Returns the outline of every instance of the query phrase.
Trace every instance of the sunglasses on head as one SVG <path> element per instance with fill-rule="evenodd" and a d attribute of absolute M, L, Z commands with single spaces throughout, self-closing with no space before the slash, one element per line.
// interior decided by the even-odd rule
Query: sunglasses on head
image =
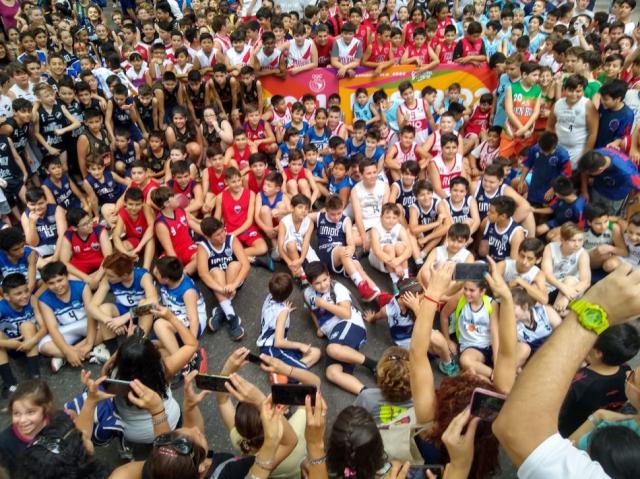
<path fill-rule="evenodd" d="M 183 437 L 174 437 L 171 433 L 166 433 L 158 436 L 154 439 L 153 444 L 154 447 L 168 447 L 172 449 L 179 454 L 184 456 L 189 455 L 193 456 L 193 442 L 187 438 Z"/>

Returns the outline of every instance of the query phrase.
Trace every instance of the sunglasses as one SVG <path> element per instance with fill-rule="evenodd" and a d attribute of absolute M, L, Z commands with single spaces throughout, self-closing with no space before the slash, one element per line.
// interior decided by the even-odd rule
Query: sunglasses
<path fill-rule="evenodd" d="M 185 456 L 189 455 L 193 458 L 193 443 L 188 439 L 184 437 L 179 437 L 175 438 L 171 433 L 166 433 L 158 436 L 154 439 L 153 444 L 154 447 L 169 447 L 179 454 Z"/>

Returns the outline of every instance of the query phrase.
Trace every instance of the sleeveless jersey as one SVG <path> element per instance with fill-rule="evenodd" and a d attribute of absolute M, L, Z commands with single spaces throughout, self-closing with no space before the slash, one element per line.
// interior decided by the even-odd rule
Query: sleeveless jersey
<path fill-rule="evenodd" d="M 541 94 L 541 88 L 536 84 L 529 88 L 528 90 L 523 87 L 521 81 L 516 82 L 511 84 L 511 89 L 513 109 L 513 113 L 523 125 L 527 123 L 528 120 L 533 114 L 536 103 Z M 513 136 L 514 131 L 509 121 L 506 121 L 505 130 L 509 137 Z"/>
<path fill-rule="evenodd" d="M 129 187 L 132 188 L 137 188 L 142 190 L 143 196 L 144 201 L 146 202 L 151 191 L 156 188 L 160 186 L 158 182 L 154 179 L 150 179 L 144 187 L 143 187 L 134 181 L 132 181 Z"/>
<path fill-rule="evenodd" d="M 509 223 L 505 229 L 501 231 L 498 228 L 495 223 L 488 222 L 485 228 L 483 239 L 487 240 L 489 244 L 489 250 L 488 255 L 497 262 L 505 259 L 510 256 L 511 250 L 511 240 L 515 232 L 523 228 L 510 218 Z"/>
<path fill-rule="evenodd" d="M 112 107 L 112 119 L 114 130 L 119 129 L 130 130 L 134 124 L 129 113 L 129 110 L 119 107 L 114 99 L 112 97 L 111 101 Z M 133 99 L 129 97 L 125 101 L 125 105 L 133 105 Z"/>
<path fill-rule="evenodd" d="M 188 98 L 192 105 L 194 109 L 195 117 L 198 119 L 202 119 L 206 101 L 206 83 L 201 82 L 195 91 L 194 91 L 189 84 L 185 89 Z"/>
<path fill-rule="evenodd" d="M 167 182 L 167 186 L 176 194 L 184 194 L 190 202 L 194 197 L 193 191 L 197 183 L 193 180 L 190 180 L 184 188 L 180 187 L 180 185 L 174 180 L 172 179 Z"/>
<path fill-rule="evenodd" d="M 275 71 L 279 70 L 280 60 L 282 54 L 281 49 L 275 48 L 271 55 L 265 55 L 263 47 L 256 52 L 255 56 L 258 63 L 262 71 Z"/>
<path fill-rule="evenodd" d="M 345 322 L 350 323 L 342 333 L 348 333 L 349 328 L 355 326 L 366 330 L 361 314 L 354 308 L 352 302 L 351 312 L 351 316 L 348 320 L 344 320 L 335 316 L 334 314 L 324 309 L 316 307 L 312 309 L 317 319 L 321 329 L 327 337 L 331 337 L 332 330 L 339 324 Z M 304 297 L 307 304 L 314 302 L 315 298 L 320 297 L 331 304 L 336 304 L 347 301 L 353 302 L 348 289 L 343 285 L 339 283 L 332 283 L 329 291 L 322 293 L 318 293 L 311 287 L 304 289 Z"/>
<path fill-rule="evenodd" d="M 344 65 L 351 63 L 356 59 L 356 55 L 359 47 L 361 43 L 360 39 L 354 37 L 350 44 L 348 45 L 345 44 L 343 39 L 340 35 L 340 37 L 336 38 L 334 45 L 337 45 L 338 51 L 338 58 L 340 63 Z"/>
<path fill-rule="evenodd" d="M 440 179 L 440 185 L 446 196 L 448 197 L 450 192 L 450 181 L 454 178 L 462 175 L 463 163 L 463 155 L 456 153 L 454 162 L 451 168 L 447 167 L 441 155 L 438 155 L 432 158 L 432 161 L 438 171 Z"/>
<path fill-rule="evenodd" d="M 39 240 L 38 246 L 54 246 L 56 243 L 58 234 L 55 216 L 57 205 L 51 204 L 47 204 L 47 208 L 43 218 L 38 218 L 36 224 L 36 228 Z M 28 217 L 30 213 L 30 209 L 26 207 L 25 211 Z"/>
<path fill-rule="evenodd" d="M 393 227 L 389 230 L 385 229 L 381 224 L 376 225 L 373 227 L 378 233 L 379 240 L 381 245 L 392 245 L 396 244 L 399 240 L 400 234 L 403 226 L 399 223 Z"/>
<path fill-rule="evenodd" d="M 489 126 L 490 110 L 484 113 L 480 109 L 479 104 L 474 108 L 473 112 L 465 126 L 465 133 L 473 133 L 479 136 L 483 129 L 488 129 Z"/>
<path fill-rule="evenodd" d="M 9 181 L 20 181 L 24 180 L 22 171 L 20 169 L 12 153 L 8 137 L 4 135 L 0 135 L 0 178 Z"/>
<path fill-rule="evenodd" d="M 275 342 L 275 337 L 278 317 L 285 308 L 287 306 L 282 302 L 278 302 L 274 300 L 271 294 L 269 294 L 263 304 L 261 312 L 261 332 L 255 344 L 260 348 L 266 348 L 273 347 Z M 290 323 L 290 316 L 288 313 L 285 325 L 284 337 L 286 338 L 288 334 Z"/>
<path fill-rule="evenodd" d="M 208 256 L 207 262 L 209 270 L 220 269 L 226 271 L 230 263 L 237 260 L 233 251 L 233 242 L 234 236 L 231 234 L 226 234 L 224 241 L 221 247 L 217 248 L 208 240 L 199 241 L 197 244 L 205 250 Z"/>
<path fill-rule="evenodd" d="M 104 177 L 102 182 L 98 180 L 90 174 L 87 175 L 86 180 L 94 191 L 97 197 L 99 205 L 102 205 L 110 203 L 115 203 L 124 191 L 124 185 L 116 182 L 113 178 L 112 173 L 108 170 L 104 170 Z"/>
<path fill-rule="evenodd" d="M 119 149 L 116 149 L 113 154 L 114 160 L 116 162 L 120 162 L 124 163 L 126 171 L 130 168 L 132 163 L 136 160 L 136 154 L 133 140 L 130 140 L 127 145 L 127 149 L 124 152 Z"/>
<path fill-rule="evenodd" d="M 126 286 L 121 282 L 110 284 L 110 289 L 114 296 L 117 304 L 121 305 L 127 308 L 131 308 L 137 306 L 146 297 L 145 292 L 141 282 L 145 274 L 149 274 L 147 270 L 141 267 L 134 267 L 132 284 L 130 286 Z"/>
<path fill-rule="evenodd" d="M 395 156 L 395 160 L 402 164 L 409 160 L 415 161 L 419 161 L 416 149 L 418 145 L 414 141 L 411 145 L 408 150 L 404 150 L 401 144 L 399 142 L 392 145 L 393 150 L 396 154 Z"/>
<path fill-rule="evenodd" d="M 41 104 L 37 110 L 39 118 L 39 129 L 47 144 L 54 147 L 63 143 L 63 137 L 55 134 L 55 130 L 63 128 L 69 125 L 69 122 L 63 112 L 60 103 L 55 103 L 50 113 Z"/>
<path fill-rule="evenodd" d="M 310 39 L 305 39 L 301 48 L 297 45 L 295 40 L 290 40 L 289 45 L 287 59 L 287 68 L 294 68 L 307 65 L 311 63 L 312 55 L 312 49 L 313 41 Z"/>
<path fill-rule="evenodd" d="M 70 207 L 79 208 L 81 205 L 80 201 L 71 190 L 69 177 L 64 173 L 60 179 L 60 186 L 56 185 L 48 176 L 43 182 L 43 185 L 47 187 L 51 192 L 57 204 L 65 209 L 69 209 Z"/>
<path fill-rule="evenodd" d="M 217 33 L 213 36 L 214 43 L 217 42 L 226 50 L 232 47 L 231 41 L 229 36 L 223 36 Z"/>
<path fill-rule="evenodd" d="M 489 210 L 490 202 L 495 198 L 502 195 L 506 185 L 500 185 L 494 194 L 490 195 L 486 193 L 482 185 L 482 181 L 479 181 L 474 196 L 476 200 L 478 207 L 480 218 L 481 220 L 485 218 Z"/>
<path fill-rule="evenodd" d="M 83 110 L 81 105 L 78 101 L 74 99 L 70 104 L 65 104 L 68 111 L 75 119 L 82 123 L 84 119 L 84 115 Z M 77 128 L 70 132 L 70 135 L 74 142 L 83 132 L 85 128 L 82 126 Z M 75 142 L 73 147 L 75 150 Z M 66 134 L 69 135 L 69 133 Z"/>
<path fill-rule="evenodd" d="M 251 197 L 251 191 L 247 188 L 243 188 L 242 192 L 239 198 L 235 199 L 232 195 L 229 190 L 225 189 L 222 193 L 222 216 L 227 232 L 232 233 L 240 227 L 244 223 L 247 218 L 247 213 L 249 209 L 249 204 Z"/>
<path fill-rule="evenodd" d="M 118 212 L 118 216 L 122 219 L 124 225 L 125 239 L 134 239 L 139 243 L 148 227 L 149 226 L 145 216 L 142 211 L 140 211 L 136 220 L 132 219 L 130 215 L 123 206 Z"/>
<path fill-rule="evenodd" d="M 82 296 L 83 291 L 86 285 L 84 282 L 77 280 L 69 280 L 70 297 L 69 301 L 64 301 L 58 297 L 50 290 L 46 289 L 39 298 L 39 302 L 44 304 L 50 307 L 59 325 L 66 325 L 87 320 L 87 316 Z"/>
<path fill-rule="evenodd" d="M 202 331 L 206 322 L 207 315 L 203 298 L 201 293 L 193 281 L 189 276 L 183 275 L 182 279 L 176 287 L 172 288 L 166 285 L 160 285 L 160 292 L 163 304 L 188 328 L 190 327 L 184 296 L 187 291 L 191 290 L 195 290 L 197 294 L 197 316 L 199 320 L 200 327 L 200 331 Z"/>
<path fill-rule="evenodd" d="M 233 150 L 233 159 L 237 162 L 238 166 L 241 171 L 249 166 L 249 158 L 251 154 L 250 148 L 246 147 L 241 153 L 235 142 L 232 146 Z"/>
<path fill-rule="evenodd" d="M 143 105 L 139 98 L 140 97 L 135 97 L 134 102 L 135 105 L 140 118 L 146 129 L 149 132 L 153 130 L 153 100 L 147 106 Z"/>
<path fill-rule="evenodd" d="M 584 235 L 584 241 L 583 246 L 585 250 L 590 251 L 598 246 L 603 245 L 613 245 L 613 232 L 611 228 L 611 223 L 609 226 L 603 233 L 599 235 L 593 232 L 592 228 L 587 228 Z"/>
<path fill-rule="evenodd" d="M 188 222 L 185 211 L 181 208 L 176 208 L 174 211 L 174 217 L 172 218 L 160 213 L 156 219 L 156 224 L 161 223 L 165 224 L 169 231 L 172 243 L 176 253 L 189 249 L 194 244 L 192 239 Z"/>
<path fill-rule="evenodd" d="M 383 63 L 388 61 L 391 48 L 391 42 L 389 41 L 386 42 L 380 47 L 377 37 L 372 44 L 371 54 L 368 61 L 379 63 Z"/>
<path fill-rule="evenodd" d="M 399 108 L 405 119 L 405 124 L 413 126 L 416 130 L 416 133 L 428 129 L 428 125 L 427 118 L 424 106 L 424 101 L 421 99 L 416 99 L 416 105 L 412 108 L 408 107 L 405 102 L 401 103 L 398 108 Z"/>
<path fill-rule="evenodd" d="M 436 254 L 434 265 L 437 266 L 446 262 L 451 262 L 455 264 L 458 264 L 466 262 L 470 255 L 470 251 L 466 248 L 462 248 L 456 253 L 452 256 L 448 253 L 446 245 L 441 245 L 435 248 Z"/>
<path fill-rule="evenodd" d="M 285 234 L 284 245 L 291 241 L 294 241 L 299 251 L 301 251 L 304 238 L 311 225 L 311 221 L 307 216 L 303 219 L 298 229 L 297 230 L 293 220 L 293 216 L 290 214 L 282 218 L 281 222 L 285 227 Z"/>
<path fill-rule="evenodd" d="M 247 66 L 251 57 L 251 48 L 249 45 L 245 45 L 242 51 L 238 52 L 233 48 L 226 50 L 225 54 L 229 60 L 229 63 L 233 66 L 238 65 Z"/>
<path fill-rule="evenodd" d="M 225 186 L 224 177 L 224 168 L 218 176 L 216 173 L 214 167 L 208 167 L 207 170 L 208 173 L 209 189 L 213 194 L 217 195 L 224 190 Z"/>
<path fill-rule="evenodd" d="M 246 133 L 249 140 L 252 141 L 261 140 L 265 139 L 267 135 L 266 132 L 264 120 L 259 120 L 258 125 L 255 127 L 251 126 L 248 122 L 245 122 L 244 129 Z"/>
<path fill-rule="evenodd" d="M 272 210 L 276 208 L 277 204 L 282 201 L 283 196 L 284 198 L 284 194 L 281 190 L 274 196 L 273 201 L 270 201 L 269 199 L 264 192 L 265 191 L 260 191 L 259 193 L 261 200 L 263 206 L 266 206 Z"/>
<path fill-rule="evenodd" d="M 441 200 L 434 195 L 432 201 L 431 205 L 427 211 L 424 210 L 420 204 L 416 201 L 411 207 L 418 211 L 418 225 L 427 225 L 432 223 L 436 221 L 438 216 L 438 205 Z"/>
<path fill-rule="evenodd" d="M 217 57 L 218 49 L 214 47 L 211 52 L 207 54 L 201 49 L 196 52 L 195 58 L 197 58 L 202 69 L 214 66 L 217 62 Z"/>
<path fill-rule="evenodd" d="M 560 242 L 552 242 L 550 245 L 551 258 L 553 267 L 553 274 L 558 280 L 562 280 L 569 276 L 578 276 L 579 272 L 578 266 L 579 256 L 584 252 L 584 248 L 581 248 L 577 251 L 567 256 L 562 253 Z M 548 283 L 547 284 L 547 288 L 549 292 L 554 291 L 556 288 Z"/>
<path fill-rule="evenodd" d="M 396 203 L 402 206 L 404 212 L 405 218 L 408 223 L 409 220 L 409 209 L 416 201 L 414 193 L 412 188 L 406 189 L 403 187 L 402 180 L 397 180 L 394 182 L 399 192 L 396 199 Z"/>
<path fill-rule="evenodd" d="M 450 196 L 445 199 L 447 205 L 454 224 L 457 223 L 462 223 L 467 220 L 471 218 L 470 213 L 470 205 L 471 197 L 470 195 L 466 195 L 461 206 L 457 208 L 454 205 Z"/>
<path fill-rule="evenodd" d="M 35 315 L 32 307 L 30 303 L 19 311 L 13 308 L 6 299 L 1 301 L 0 302 L 0 330 L 7 338 L 12 339 L 18 338 L 22 335 L 20 331 L 20 326 L 26 322 L 36 322 Z"/>
<path fill-rule="evenodd" d="M 108 134 L 105 128 L 101 128 L 100 133 L 100 138 L 93 133 L 87 128 L 84 129 L 84 134 L 87 138 L 89 146 L 89 153 L 94 155 L 98 155 L 100 151 L 109 148 L 110 142 Z"/>
<path fill-rule="evenodd" d="M 272 113 L 272 119 L 270 120 L 270 124 L 272 128 L 280 127 L 284 128 L 286 124 L 290 123 L 292 118 L 291 117 L 291 112 L 288 107 L 287 107 L 284 113 L 278 113 L 278 111 L 273 108 L 271 109 Z"/>
<path fill-rule="evenodd" d="M 5 119 L 5 123 L 12 127 L 13 131 L 11 135 L 11 139 L 18 154 L 21 155 L 24 149 L 29 141 L 29 137 L 30 123 L 26 123 L 21 126 L 18 125 L 16 120 L 12 117 Z"/>
<path fill-rule="evenodd" d="M 335 223 L 330 221 L 327 217 L 325 212 L 320 212 L 317 217 L 316 224 L 316 231 L 318 247 L 318 251 L 323 251 L 330 252 L 335 246 L 341 246 L 346 244 L 346 240 L 345 221 L 347 217 L 343 214 L 338 222 Z"/>
<path fill-rule="evenodd" d="M 104 228 L 102 225 L 94 225 L 91 232 L 86 239 L 82 239 L 77 232 L 70 228 L 65 233 L 65 237 L 71 245 L 72 254 L 74 259 L 76 259 L 93 263 L 99 263 L 104 256 L 101 250 L 100 240 L 100 236 Z"/>
<path fill-rule="evenodd" d="M 410 348 L 411 337 L 414 325 L 414 320 L 412 317 L 411 313 L 408 309 L 403 313 L 398 301 L 395 298 L 385 306 L 385 311 L 389 327 L 389 331 L 392 339 L 395 344 L 406 349 Z"/>
<path fill-rule="evenodd" d="M 636 268 L 640 265 L 640 244 L 632 244 L 625 233 L 624 238 L 625 244 L 629 252 L 628 256 L 621 257 L 622 260 Z"/>
<path fill-rule="evenodd" d="M 15 273 L 23 274 L 25 278 L 28 277 L 29 263 L 29 257 L 35 250 L 30 247 L 25 245 L 23 254 L 15 263 L 9 258 L 7 252 L 0 249 L 0 277 L 5 277 L 10 274 Z M 39 272 L 37 272 L 35 277 L 39 277 Z"/>
<path fill-rule="evenodd" d="M 423 64 L 429 63 L 430 59 L 429 52 L 429 46 L 427 43 L 423 44 L 420 48 L 417 47 L 412 43 L 407 46 L 407 54 L 409 58 L 420 57 L 418 58 L 422 59 Z"/>
<path fill-rule="evenodd" d="M 535 327 L 532 329 L 525 325 L 525 323 L 521 321 L 516 322 L 518 341 L 536 345 L 539 345 L 554 331 L 549 321 L 548 315 L 545 306 L 540 304 L 536 304 L 530 310 Z"/>
<path fill-rule="evenodd" d="M 307 130 L 307 135 L 309 144 L 316 146 L 319 151 L 324 149 L 328 147 L 330 135 L 329 129 L 325 127 L 319 134 L 316 129 L 317 128 L 312 127 Z"/>
<path fill-rule="evenodd" d="M 380 222 L 380 213 L 383 202 L 383 198 L 385 191 L 385 183 L 377 178 L 375 185 L 371 190 L 367 190 L 362 182 L 357 183 L 353 188 L 359 201 L 362 219 L 364 224 L 365 230 L 374 226 Z"/>
<path fill-rule="evenodd" d="M 448 46 L 444 41 L 440 43 L 439 61 L 443 64 L 449 63 L 453 63 L 453 57 L 456 46 L 455 42 Z"/>
<path fill-rule="evenodd" d="M 483 42 L 482 38 L 480 38 L 474 42 L 469 41 L 466 37 L 463 37 L 462 41 L 462 57 L 473 56 L 481 55 L 482 53 Z"/>
<path fill-rule="evenodd" d="M 462 351 L 468 347 L 474 347 L 480 349 L 491 347 L 491 299 L 483 294 L 483 303 L 478 310 L 473 310 L 472 306 L 466 300 L 463 295 L 461 298 L 456 309 L 456 332 Z"/>
<path fill-rule="evenodd" d="M 143 84 L 144 84 L 146 80 L 145 78 L 145 74 L 148 69 L 143 65 L 139 72 L 136 72 L 133 67 L 127 69 L 125 73 L 127 77 L 131 82 L 135 88 L 139 88 Z"/>
<path fill-rule="evenodd" d="M 528 271 L 524 273 L 518 273 L 516 265 L 516 260 L 507 257 L 504 261 L 505 265 L 505 269 L 503 275 L 504 280 L 507 284 L 513 281 L 518 278 L 522 279 L 531 285 L 533 283 L 537 275 L 540 271 L 540 267 L 533 265 Z"/>

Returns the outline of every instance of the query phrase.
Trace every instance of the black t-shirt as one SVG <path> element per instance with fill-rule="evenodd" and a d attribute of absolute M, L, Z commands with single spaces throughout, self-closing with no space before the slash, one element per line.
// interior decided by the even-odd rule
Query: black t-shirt
<path fill-rule="evenodd" d="M 12 427 L 10 426 L 0 433 L 0 465 L 6 469 L 10 477 L 14 475 L 20 458 L 26 449 L 27 444 L 21 441 L 15 434 Z"/>
<path fill-rule="evenodd" d="M 616 373 L 608 376 L 602 375 L 588 368 L 582 368 L 576 373 L 561 410 L 559 418 L 559 432 L 564 437 L 568 437 L 588 419 L 589 415 L 599 409 L 604 409 L 616 411 L 621 409 L 626 402 L 625 389 L 626 372 L 630 369 L 627 365 L 622 365 Z"/>
<path fill-rule="evenodd" d="M 233 479 L 244 478 L 249 472 L 255 460 L 255 456 L 237 456 L 227 453 L 215 453 L 209 450 L 212 460 L 212 464 L 205 477 L 209 479 Z M 150 476 L 145 462 L 142 473 L 142 479 L 150 479 Z"/>

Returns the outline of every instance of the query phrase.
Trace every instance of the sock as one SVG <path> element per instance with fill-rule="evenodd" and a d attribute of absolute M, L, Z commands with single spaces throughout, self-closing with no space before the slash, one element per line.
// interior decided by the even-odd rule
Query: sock
<path fill-rule="evenodd" d="M 227 317 L 233 315 L 235 315 L 235 312 L 231 302 L 231 300 L 227 299 L 225 300 L 220 302 L 220 306 L 223 311 Z"/>
<path fill-rule="evenodd" d="M 17 384 L 17 381 L 8 362 L 4 364 L 0 365 L 0 376 L 2 379 L 5 387 Z"/>
<path fill-rule="evenodd" d="M 359 272 L 356 271 L 350 276 L 355 285 L 358 286 L 362 281 L 362 277 Z"/>
<path fill-rule="evenodd" d="M 28 357 L 26 358 L 27 364 L 27 368 L 28 372 L 31 377 L 39 377 L 40 375 L 39 361 L 39 357 L 37 354 L 36 356 Z"/>
<path fill-rule="evenodd" d="M 414 261 L 416 265 L 423 265 L 424 263 L 424 258 L 422 256 L 417 259 L 414 260 Z"/>
<path fill-rule="evenodd" d="M 105 340 L 103 343 L 108 350 L 110 354 L 114 355 L 118 348 L 118 338 L 116 337 L 108 340 Z"/>
<path fill-rule="evenodd" d="M 409 277 L 409 269 L 407 268 L 405 268 L 403 272 L 403 279 Z"/>
<path fill-rule="evenodd" d="M 373 359 L 366 356 L 365 357 L 364 361 L 362 365 L 369 369 L 374 373 L 375 373 L 377 366 L 377 361 L 373 360 Z"/>
<path fill-rule="evenodd" d="M 395 272 L 391 272 L 389 273 L 391 278 L 392 282 L 394 285 L 398 283 L 399 279 L 398 275 Z"/>

